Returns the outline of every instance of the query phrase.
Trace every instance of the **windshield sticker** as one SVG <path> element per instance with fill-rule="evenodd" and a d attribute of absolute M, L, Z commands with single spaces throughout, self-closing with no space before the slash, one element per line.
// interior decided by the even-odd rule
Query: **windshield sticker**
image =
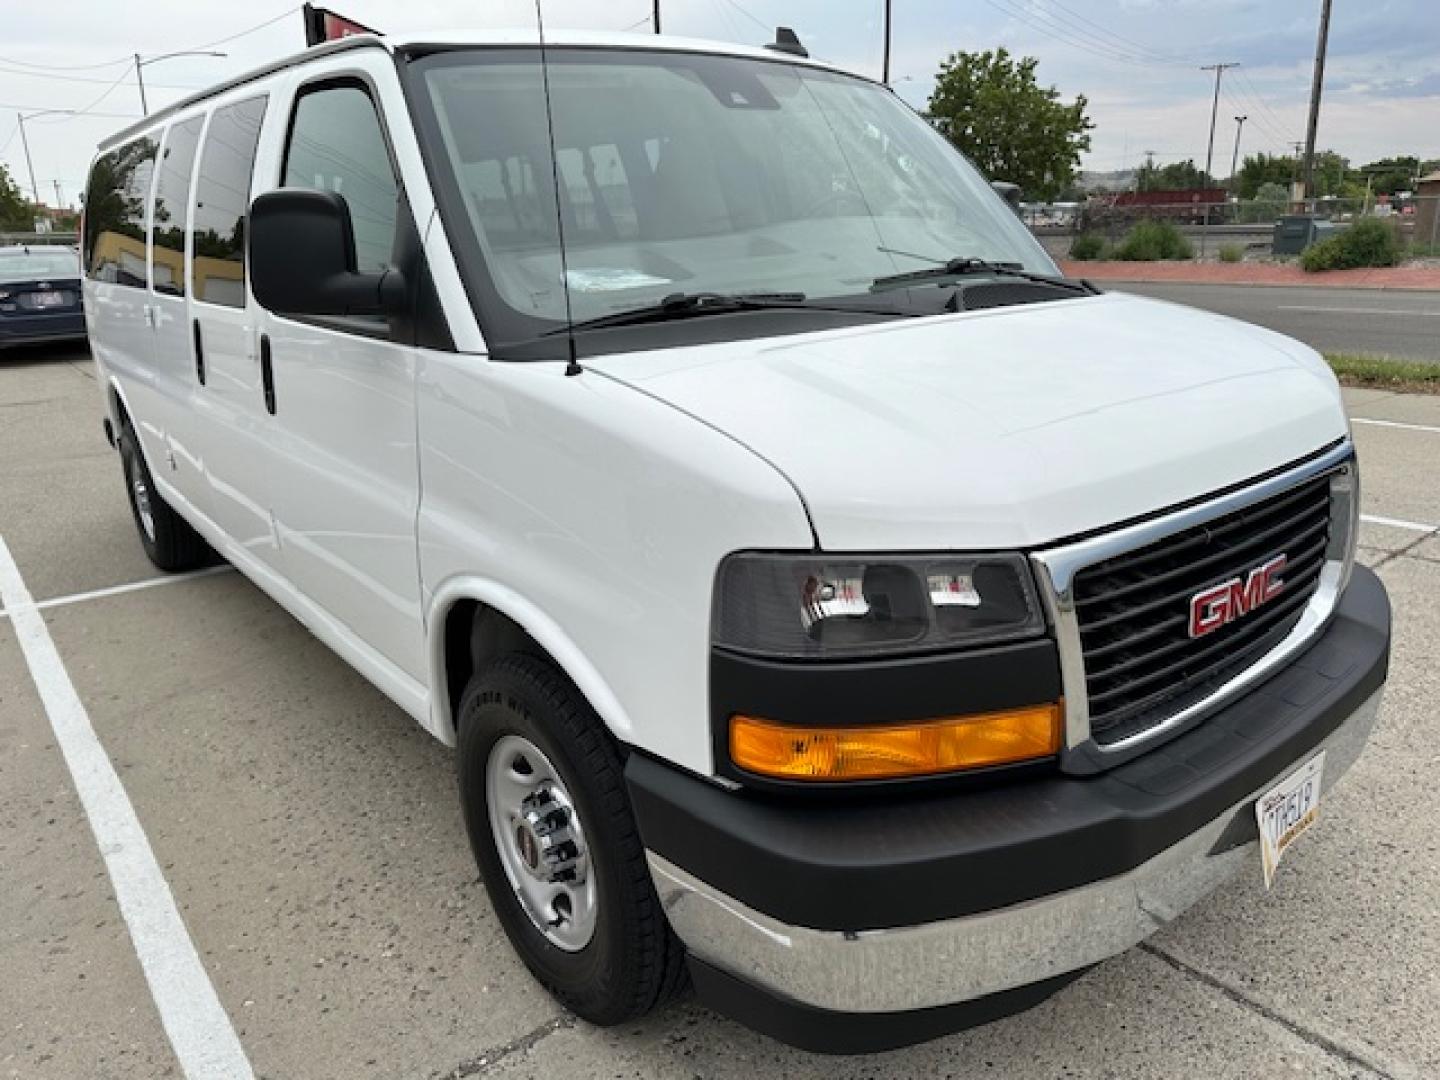
<path fill-rule="evenodd" d="M 566 272 L 566 280 L 569 287 L 580 292 L 604 292 L 625 290 L 650 286 L 672 284 L 671 279 L 646 274 L 633 268 L 620 267 L 616 268 L 599 268 L 571 269 Z"/>

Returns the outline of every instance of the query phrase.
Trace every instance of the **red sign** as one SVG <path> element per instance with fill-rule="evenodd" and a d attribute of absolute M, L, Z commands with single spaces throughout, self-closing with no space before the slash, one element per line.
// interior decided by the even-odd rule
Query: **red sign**
<path fill-rule="evenodd" d="M 380 33 L 358 22 L 321 7 L 316 7 L 308 3 L 303 5 L 302 14 L 305 29 L 307 46 L 313 46 L 325 42 L 359 34 L 377 34 Z"/>
<path fill-rule="evenodd" d="M 1249 571 L 1243 582 L 1239 576 L 1203 590 L 1191 597 L 1189 616 L 1189 637 L 1197 638 L 1213 632 L 1245 615 L 1279 595 L 1286 587 L 1280 576 L 1287 564 L 1287 555 L 1280 554 Z"/>

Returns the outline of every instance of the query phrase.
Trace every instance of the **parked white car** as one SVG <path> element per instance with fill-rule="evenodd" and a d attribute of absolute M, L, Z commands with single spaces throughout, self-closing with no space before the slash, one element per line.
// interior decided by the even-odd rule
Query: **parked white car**
<path fill-rule="evenodd" d="M 605 1025 L 640 1015 L 690 982 L 710 1005 L 796 1044 L 844 1052 L 904 1044 L 1024 1008 L 1177 916 L 1244 864 L 1268 877 L 1366 741 L 1387 669 L 1390 609 L 1377 577 L 1353 562 L 1358 504 L 1354 453 L 1335 380 L 1312 350 L 1264 330 L 1067 280 L 979 173 L 887 89 L 796 53 L 637 35 L 470 34 L 347 38 L 233 80 L 148 118 L 104 142 L 91 173 L 84 226 L 85 314 L 142 544 L 157 567 L 180 571 L 220 553 L 456 753 L 464 820 L 496 914 L 534 975 L 580 1017 Z"/>

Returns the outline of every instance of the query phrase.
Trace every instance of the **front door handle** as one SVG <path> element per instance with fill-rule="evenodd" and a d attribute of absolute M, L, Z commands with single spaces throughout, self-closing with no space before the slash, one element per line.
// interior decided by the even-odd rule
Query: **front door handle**
<path fill-rule="evenodd" d="M 262 334 L 260 340 L 260 361 L 263 397 L 267 412 L 272 416 L 276 414 L 276 403 L 273 374 L 271 342 L 267 334 Z"/>

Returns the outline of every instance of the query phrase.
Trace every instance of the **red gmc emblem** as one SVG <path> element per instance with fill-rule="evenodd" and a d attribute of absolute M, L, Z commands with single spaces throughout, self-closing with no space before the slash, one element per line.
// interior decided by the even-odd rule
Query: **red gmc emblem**
<path fill-rule="evenodd" d="M 1200 591 L 1191 597 L 1189 612 L 1189 637 L 1197 638 L 1213 632 L 1238 619 L 1271 600 L 1284 590 L 1285 584 L 1280 576 L 1287 564 L 1287 556 L 1283 553 L 1248 571 L 1243 580 L 1239 576 Z"/>

